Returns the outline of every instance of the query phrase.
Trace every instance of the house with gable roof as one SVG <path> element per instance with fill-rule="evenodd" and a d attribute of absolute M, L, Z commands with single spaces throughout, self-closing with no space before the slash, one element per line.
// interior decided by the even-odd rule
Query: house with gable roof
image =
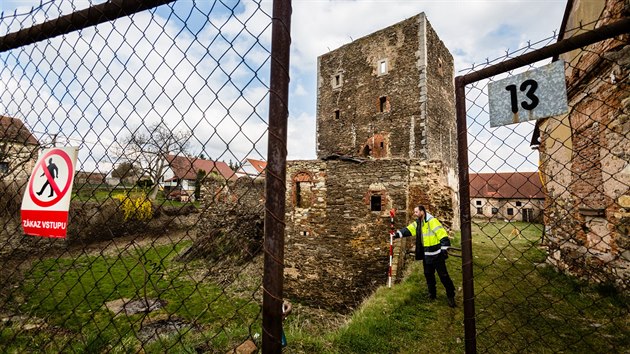
<path fill-rule="evenodd" d="M 265 170 L 267 165 L 266 161 L 259 160 L 248 158 L 246 160 L 237 171 L 237 175 L 240 177 L 249 177 L 254 179 L 261 178 L 265 178 Z"/>
<path fill-rule="evenodd" d="M 237 179 L 237 175 L 225 162 L 208 160 L 195 157 L 176 155 L 168 155 L 166 159 L 169 165 L 163 175 L 163 180 L 161 184 L 164 189 L 165 195 L 168 195 L 175 190 L 179 191 L 183 195 L 192 196 L 195 190 L 198 171 L 203 171 L 208 175 L 213 175 L 220 179 L 232 181 Z"/>
<path fill-rule="evenodd" d="M 0 179 L 7 181 L 16 180 L 14 181 L 27 180 L 36 162 L 40 145 L 38 141 L 31 132 L 20 119 L 0 115 Z"/>
<path fill-rule="evenodd" d="M 542 183 L 538 172 L 501 172 L 497 173 L 469 173 L 470 187 L 471 216 L 476 217 L 495 218 L 512 221 L 523 221 L 528 222 L 541 221 L 545 198 Z"/>

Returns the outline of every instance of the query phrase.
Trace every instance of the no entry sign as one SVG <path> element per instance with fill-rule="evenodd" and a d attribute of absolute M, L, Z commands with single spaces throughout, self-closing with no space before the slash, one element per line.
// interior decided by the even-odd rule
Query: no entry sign
<path fill-rule="evenodd" d="M 21 210 L 22 224 L 25 234 L 36 236 L 59 238 L 66 238 L 67 231 L 68 212 L 71 198 L 71 194 L 76 162 L 79 148 L 73 147 L 47 149 L 42 151 L 30 177 L 28 185 L 23 198 Z"/>

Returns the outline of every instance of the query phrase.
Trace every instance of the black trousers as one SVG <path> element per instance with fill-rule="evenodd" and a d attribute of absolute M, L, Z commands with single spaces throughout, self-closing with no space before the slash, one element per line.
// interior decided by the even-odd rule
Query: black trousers
<path fill-rule="evenodd" d="M 447 297 L 455 297 L 455 288 L 446 268 L 445 259 L 441 257 L 437 257 L 439 258 L 430 263 L 423 260 L 424 275 L 426 279 L 429 293 L 431 297 L 436 297 L 436 280 L 435 273 L 436 270 L 441 282 L 445 288 Z"/>

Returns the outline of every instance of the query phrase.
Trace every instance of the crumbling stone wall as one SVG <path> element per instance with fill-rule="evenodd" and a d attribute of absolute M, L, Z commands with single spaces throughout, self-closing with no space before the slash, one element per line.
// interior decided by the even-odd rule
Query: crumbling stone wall
<path fill-rule="evenodd" d="M 548 262 L 566 272 L 592 281 L 613 283 L 624 289 L 630 288 L 630 167 L 630 146 L 627 134 L 630 129 L 630 95 L 628 91 L 628 78 L 630 74 L 630 48 L 627 44 L 630 36 L 626 35 L 597 43 L 584 50 L 576 51 L 563 56 L 570 64 L 567 73 L 569 104 L 572 109 L 570 115 L 547 120 L 541 127 L 541 161 L 545 177 L 547 241 L 549 248 Z M 622 1 L 605 1 L 602 19 L 597 23 L 597 27 L 628 15 L 628 6 Z M 569 19 L 569 23 L 576 23 L 584 10 L 578 7 Z"/>
<path fill-rule="evenodd" d="M 397 229 L 409 224 L 410 209 L 421 200 L 439 216 L 448 227 L 453 225 L 454 212 L 452 201 L 454 188 L 445 185 L 446 177 L 435 175 L 444 171 L 444 167 L 440 161 L 431 162 L 405 159 L 368 160 L 361 163 L 340 160 L 322 161 L 290 161 L 287 168 L 287 202 L 285 256 L 285 294 L 299 301 L 343 312 L 353 309 L 379 286 L 386 284 L 389 255 L 390 208 L 398 209 L 395 223 Z M 310 176 L 312 201 L 307 207 L 296 207 L 296 185 L 304 175 Z M 407 243 L 397 241 L 395 253 L 400 256 L 406 252 Z M 398 257 L 394 273 L 401 275 L 405 257 Z M 380 210 L 374 210 L 374 195 L 380 202 Z"/>
<path fill-rule="evenodd" d="M 425 15 L 422 13 L 345 45 L 318 58 L 317 151 L 318 158 L 324 158 L 334 153 L 373 158 L 406 158 L 441 159 L 456 173 L 455 110 L 453 80 L 453 58 L 430 25 Z"/>

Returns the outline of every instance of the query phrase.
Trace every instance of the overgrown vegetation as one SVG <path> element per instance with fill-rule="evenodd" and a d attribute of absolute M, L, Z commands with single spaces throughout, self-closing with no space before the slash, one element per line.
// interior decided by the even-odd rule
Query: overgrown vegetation
<path fill-rule="evenodd" d="M 478 351 L 496 353 L 530 352 L 539 353 L 564 352 L 580 353 L 595 352 L 623 352 L 630 348 L 629 296 L 614 291 L 612 287 L 605 285 L 592 285 L 557 272 L 544 264 L 545 251 L 539 247 L 542 236 L 542 225 L 496 221 L 473 224 L 474 279 Z M 304 333 L 300 321 L 290 317 L 285 324 L 289 344 L 284 353 L 464 353 L 464 334 L 461 284 L 457 293 L 458 307 L 453 309 L 448 308 L 442 286 L 438 283 L 438 299 L 432 302 L 428 299 L 421 265 L 417 261 L 408 270 L 408 274 L 402 282 L 389 289 L 383 286 L 356 311 L 348 322 L 339 328 L 321 333 Z M 456 285 L 461 283 L 461 260 L 451 257 L 446 263 Z M 459 235 L 454 243 L 459 244 Z"/>
<path fill-rule="evenodd" d="M 223 348 L 225 352 L 247 337 L 251 329 L 258 331 L 256 321 L 260 311 L 259 306 L 251 299 L 228 295 L 222 287 L 208 282 L 198 282 L 194 280 L 198 270 L 204 267 L 200 264 L 184 264 L 172 261 L 175 255 L 191 243 L 187 241 L 176 244 L 154 247 L 140 246 L 132 243 L 119 253 L 91 255 L 47 259 L 35 263 L 11 299 L 12 309 L 4 308 L 4 313 L 20 313 L 0 328 L 0 352 L 35 352 L 136 352 L 143 348 L 149 352 L 164 352 L 165 348 L 177 352 L 195 352 L 197 347 Z M 125 309 L 114 312 L 104 305 L 110 301 L 123 299 L 140 300 L 140 304 L 154 304 L 157 298 L 161 299 L 162 309 L 125 314 Z M 146 332 L 153 327 L 165 329 L 160 332 Z M 173 323 L 180 327 L 175 330 Z"/>
<path fill-rule="evenodd" d="M 140 195 L 135 196 L 131 195 L 118 194 L 114 198 L 121 202 L 120 208 L 124 215 L 124 221 L 130 220 L 147 221 L 151 219 L 153 215 L 153 207 L 151 201 L 146 196 Z"/>
<path fill-rule="evenodd" d="M 141 349 L 148 353 L 175 352 L 226 352 L 261 331 L 260 293 L 260 256 L 253 259 L 254 272 L 248 273 L 246 264 L 226 282 L 220 282 L 215 270 L 209 271 L 207 257 L 187 257 L 184 263 L 175 261 L 193 244 L 190 240 L 170 240 L 162 245 L 132 243 L 93 253 L 35 261 L 23 280 L 17 283 L 4 314 L 14 314 L 0 329 L 0 351 L 19 352 L 30 350 L 41 352 L 135 352 Z M 544 264 L 545 252 L 539 246 L 542 234 L 540 225 L 496 221 L 473 225 L 473 238 L 477 347 L 480 352 L 504 353 L 519 352 L 622 352 L 630 347 L 629 305 L 627 295 L 618 293 L 606 284 L 594 286 L 556 272 Z M 447 306 L 443 288 L 438 283 L 438 299 L 428 300 L 421 264 L 414 262 L 409 266 L 405 280 L 389 289 L 385 284 L 349 317 L 303 306 L 294 298 L 294 311 L 284 323 L 288 344 L 284 353 L 464 353 L 462 289 L 458 286 L 457 298 L 458 308 L 452 309 Z M 150 305 L 158 298 L 164 301 L 162 309 L 125 315 L 108 309 L 103 305 L 113 300 L 134 299 Z M 461 259 L 452 257 L 446 262 L 454 282 L 461 285 Z M 172 328 L 158 336 L 147 334 L 147 329 Z M 459 235 L 453 243 L 459 245 Z"/>

